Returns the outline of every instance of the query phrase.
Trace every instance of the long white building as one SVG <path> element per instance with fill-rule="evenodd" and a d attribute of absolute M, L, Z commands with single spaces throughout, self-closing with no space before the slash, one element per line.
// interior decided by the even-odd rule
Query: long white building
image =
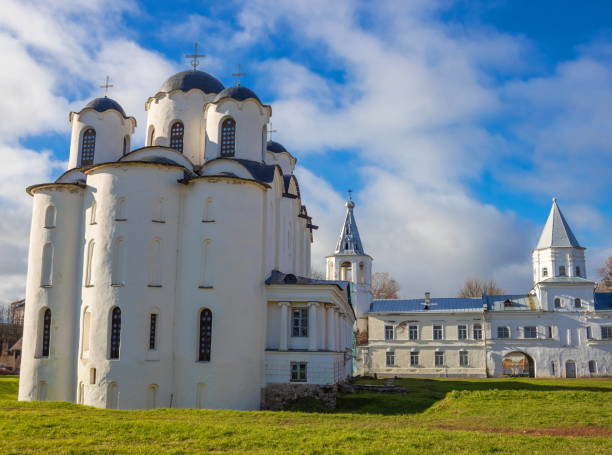
<path fill-rule="evenodd" d="M 146 147 L 130 149 L 136 123 L 117 102 L 107 97 L 95 99 L 78 112 L 71 112 L 72 135 L 68 170 L 54 182 L 35 185 L 26 190 L 33 198 L 23 351 L 19 400 L 62 400 L 109 408 L 177 407 L 259 409 L 267 392 L 279 385 L 290 385 L 291 393 L 333 385 L 351 375 L 352 329 L 355 319 L 346 282 L 310 279 L 310 250 L 314 226 L 302 201 L 294 169 L 297 160 L 281 145 L 267 140 L 267 129 L 273 110 L 244 85 L 225 88 L 214 76 L 195 70 L 172 75 L 147 102 Z"/>

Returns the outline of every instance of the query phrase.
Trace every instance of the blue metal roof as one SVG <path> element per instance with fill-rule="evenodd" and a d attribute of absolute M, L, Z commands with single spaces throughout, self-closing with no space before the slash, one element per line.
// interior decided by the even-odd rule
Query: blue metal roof
<path fill-rule="evenodd" d="M 220 93 L 224 88 L 223 84 L 214 77 L 207 73 L 196 70 L 188 70 L 176 74 L 167 79 L 162 85 L 159 92 L 169 92 L 175 90 L 188 91 L 192 89 L 198 89 L 207 94 L 212 93 Z"/>
<path fill-rule="evenodd" d="M 246 87 L 242 86 L 232 86 L 225 89 L 218 93 L 213 102 L 216 103 L 221 100 L 225 98 L 230 98 L 234 99 L 238 101 L 243 101 L 252 98 L 257 100 L 261 105 L 261 101 L 257 95 L 251 90 Z"/>
<path fill-rule="evenodd" d="M 595 311 L 612 310 L 612 292 L 596 292 L 594 295 Z"/>
<path fill-rule="evenodd" d="M 266 149 L 271 152 L 276 153 L 289 153 L 280 143 L 273 141 L 268 141 L 266 145 Z"/>
<path fill-rule="evenodd" d="M 370 312 L 375 313 L 419 312 L 438 312 L 442 311 L 477 312 L 482 312 L 484 303 L 482 298 L 432 298 L 427 310 L 425 307 L 425 301 L 422 299 L 392 300 L 373 300 L 370 307 Z"/>
<path fill-rule="evenodd" d="M 536 295 L 521 294 L 519 295 L 483 295 L 483 300 L 486 304 L 489 311 L 536 311 L 539 307 Z"/>
<path fill-rule="evenodd" d="M 88 103 L 84 108 L 91 108 L 99 112 L 104 112 L 107 110 L 113 109 L 117 111 L 125 117 L 127 117 L 123 109 L 119 103 L 112 99 L 107 97 L 101 98 L 96 98 Z"/>

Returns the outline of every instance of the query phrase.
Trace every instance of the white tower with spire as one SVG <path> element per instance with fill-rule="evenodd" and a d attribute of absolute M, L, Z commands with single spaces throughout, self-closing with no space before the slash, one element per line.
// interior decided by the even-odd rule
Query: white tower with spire
<path fill-rule="evenodd" d="M 586 279 L 586 271 L 585 248 L 580 245 L 557 204 L 557 199 L 553 197 L 553 202 L 548 218 L 532 255 L 534 288 L 544 311 L 551 311 L 562 310 L 572 306 L 574 302 L 564 302 L 566 296 L 571 296 L 572 300 L 577 298 L 592 302 L 595 283 Z"/>
<path fill-rule="evenodd" d="M 345 220 L 338 238 L 334 254 L 327 256 L 327 270 L 326 274 L 328 280 L 337 280 L 350 281 L 352 286 L 352 302 L 357 318 L 367 318 L 372 296 L 371 290 L 372 264 L 372 257 L 365 253 L 363 248 L 353 211 L 355 206 L 349 190 L 349 196 L 345 205 L 347 209 Z"/>

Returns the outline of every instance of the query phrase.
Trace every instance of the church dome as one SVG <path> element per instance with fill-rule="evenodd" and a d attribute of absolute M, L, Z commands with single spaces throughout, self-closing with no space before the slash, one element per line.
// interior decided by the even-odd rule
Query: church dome
<path fill-rule="evenodd" d="M 176 74 L 167 79 L 162 85 L 159 92 L 170 92 L 174 90 L 188 91 L 192 89 L 198 89 L 206 93 L 220 93 L 224 88 L 222 83 L 208 73 L 196 70 L 188 70 Z"/>
<path fill-rule="evenodd" d="M 267 150 L 274 153 L 290 153 L 281 144 L 274 141 L 268 141 L 266 147 Z"/>
<path fill-rule="evenodd" d="M 225 98 L 232 98 L 238 101 L 244 101 L 248 99 L 252 98 L 256 100 L 262 105 L 261 101 L 258 97 L 253 91 L 246 87 L 242 86 L 231 86 L 221 91 L 215 98 L 213 102 L 216 103 Z"/>
<path fill-rule="evenodd" d="M 126 117 L 125 112 L 119 103 L 114 100 L 107 97 L 102 98 L 97 98 L 89 102 L 84 108 L 90 108 L 95 110 L 99 112 L 104 112 L 107 110 L 113 109 L 117 111 Z"/>

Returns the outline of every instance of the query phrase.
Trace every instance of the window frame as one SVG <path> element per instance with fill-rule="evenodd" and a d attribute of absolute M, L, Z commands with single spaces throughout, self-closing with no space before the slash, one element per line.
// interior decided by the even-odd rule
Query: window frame
<path fill-rule="evenodd" d="M 291 338 L 307 338 L 309 335 L 309 307 L 300 306 L 298 307 L 291 307 Z"/>
<path fill-rule="evenodd" d="M 414 341 L 418 340 L 419 338 L 418 329 L 418 325 L 409 325 L 408 328 L 408 339 Z"/>
<path fill-rule="evenodd" d="M 208 308 L 202 308 L 198 314 L 198 362 L 210 362 L 212 357 L 212 328 L 213 316 L 212 311 Z"/>
<path fill-rule="evenodd" d="M 435 351 L 434 356 L 434 366 L 439 368 L 440 367 L 444 367 L 445 365 L 445 355 L 444 351 Z"/>
<path fill-rule="evenodd" d="M 435 340 L 443 340 L 444 338 L 444 332 L 443 325 L 439 324 L 434 324 L 436 325 L 432 325 L 432 339 Z"/>
<path fill-rule="evenodd" d="M 468 328 L 467 324 L 461 324 L 457 325 L 457 332 L 458 340 L 467 340 L 468 338 Z"/>
<path fill-rule="evenodd" d="M 612 325 L 602 325 L 600 329 L 601 331 L 601 339 L 603 340 L 612 339 Z"/>
<path fill-rule="evenodd" d="M 116 306 L 111 309 L 110 315 L 109 336 L 109 341 L 108 360 L 120 360 L 121 337 L 122 315 L 121 309 L 117 306 Z"/>
<path fill-rule="evenodd" d="M 385 364 L 387 367 L 391 367 L 395 366 L 395 351 L 386 351 L 385 354 Z"/>
<path fill-rule="evenodd" d="M 474 340 L 482 340 L 483 335 L 482 328 L 482 324 L 478 323 L 475 323 L 472 328 L 473 336 Z"/>
<path fill-rule="evenodd" d="M 523 329 L 523 337 L 526 339 L 537 339 L 538 337 L 538 333 L 537 326 L 524 326 Z"/>
<path fill-rule="evenodd" d="M 94 164 L 95 157 L 95 153 L 97 134 L 96 130 L 92 127 L 84 127 L 83 132 L 80 143 L 80 166 L 89 166 Z"/>
<path fill-rule="evenodd" d="M 219 156 L 223 158 L 224 157 L 234 157 L 236 153 L 236 142 L 237 122 L 232 116 L 228 116 L 223 118 L 220 125 L 219 136 Z M 227 138 L 225 132 L 227 128 Z M 228 122 L 233 122 L 233 124 L 229 124 Z"/>
<path fill-rule="evenodd" d="M 296 382 L 301 383 L 308 382 L 308 362 L 300 361 L 290 361 L 290 382 Z"/>
<path fill-rule="evenodd" d="M 384 327 L 384 339 L 387 340 L 395 340 L 395 330 L 394 326 L 389 324 L 385 324 Z"/>
<path fill-rule="evenodd" d="M 50 350 L 52 314 L 50 308 L 47 307 L 43 309 L 41 316 L 41 336 L 40 353 L 39 358 L 50 358 Z"/>
<path fill-rule="evenodd" d="M 460 351 L 459 352 L 459 366 L 462 367 L 469 367 L 469 354 L 467 350 L 462 350 Z"/>
<path fill-rule="evenodd" d="M 419 366 L 420 360 L 420 352 L 418 351 L 411 351 L 410 354 L 410 366 L 415 367 L 415 366 Z"/>
<path fill-rule="evenodd" d="M 184 154 L 184 138 L 185 128 L 183 122 L 180 120 L 175 120 L 171 123 L 169 136 L 170 142 L 169 147 L 173 149 L 180 154 Z"/>
<path fill-rule="evenodd" d="M 499 339 L 509 339 L 510 337 L 510 328 L 507 326 L 497 326 L 497 334 L 496 338 Z"/>
<path fill-rule="evenodd" d="M 148 351 L 158 351 L 158 333 L 159 313 L 155 312 L 149 313 L 149 336 Z"/>

